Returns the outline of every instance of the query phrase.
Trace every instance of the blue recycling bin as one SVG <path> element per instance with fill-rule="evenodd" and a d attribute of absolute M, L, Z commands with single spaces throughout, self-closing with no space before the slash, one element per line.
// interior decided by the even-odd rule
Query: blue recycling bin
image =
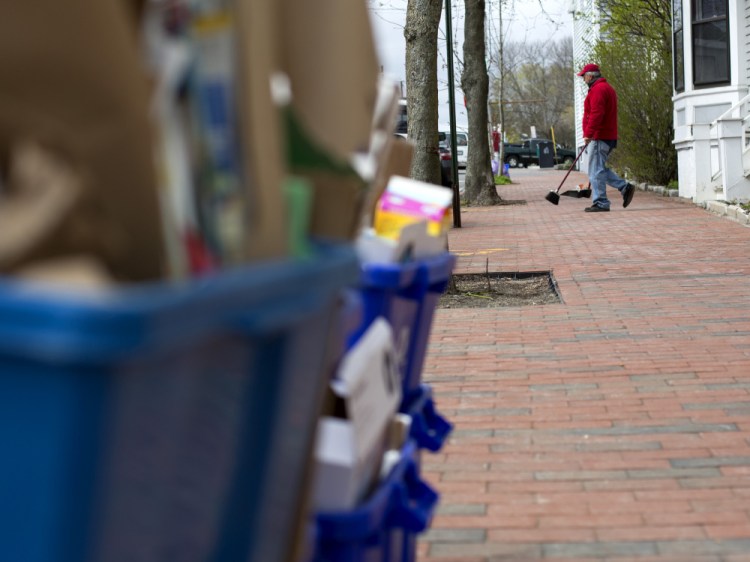
<path fill-rule="evenodd" d="M 330 336 L 340 290 L 358 280 L 360 266 L 350 246 L 320 248 L 311 261 L 281 261 L 240 268 L 182 284 L 156 284 L 87 295 L 55 292 L 6 279 L 0 281 L 0 554 L 3 562 L 186 561 L 283 560 L 293 547 L 303 514 L 315 426 L 336 348 Z"/>
<path fill-rule="evenodd" d="M 401 458 L 387 477 L 361 506 L 347 512 L 321 512 L 316 515 L 315 550 L 312 558 L 313 562 L 414 562 L 416 555 L 417 536 L 428 528 L 440 496 L 420 478 L 417 457 L 419 447 L 410 439 L 401 450 Z"/>
<path fill-rule="evenodd" d="M 402 378 L 403 401 L 401 410 L 419 392 L 423 365 L 434 314 L 439 299 L 449 282 L 456 259 L 454 255 L 446 252 L 437 256 L 396 264 L 362 264 L 362 272 L 358 286 L 363 298 L 363 322 L 360 328 L 350 336 L 350 343 L 358 338 L 377 317 L 382 316 L 389 322 L 393 330 Z"/>

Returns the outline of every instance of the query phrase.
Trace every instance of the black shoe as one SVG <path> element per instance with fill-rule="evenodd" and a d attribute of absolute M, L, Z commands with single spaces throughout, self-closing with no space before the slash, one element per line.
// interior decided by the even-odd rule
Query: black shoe
<path fill-rule="evenodd" d="M 627 208 L 631 202 L 633 198 L 636 189 L 634 184 L 628 182 L 628 185 L 624 188 L 623 192 L 623 208 Z"/>
<path fill-rule="evenodd" d="M 606 208 L 595 205 L 593 205 L 589 207 L 584 208 L 585 212 L 608 212 L 611 210 L 608 208 Z"/>

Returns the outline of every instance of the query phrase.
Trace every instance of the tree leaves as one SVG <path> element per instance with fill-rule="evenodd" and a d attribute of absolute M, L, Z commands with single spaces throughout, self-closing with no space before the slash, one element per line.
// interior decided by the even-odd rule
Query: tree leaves
<path fill-rule="evenodd" d="M 512 141 L 520 139 L 521 134 L 529 134 L 530 127 L 534 126 L 540 136 L 548 136 L 552 127 L 555 131 L 556 141 L 567 146 L 575 146 L 575 129 L 573 115 L 573 79 L 574 75 L 572 39 L 568 37 L 557 41 L 532 42 L 515 42 L 507 44 L 505 51 L 505 131 L 508 139 Z M 493 91 L 497 92 L 497 84 L 493 84 Z"/>
<path fill-rule="evenodd" d="M 672 112 L 671 4 L 669 0 L 619 0 L 608 4 L 609 11 L 602 23 L 602 36 L 608 38 L 596 45 L 594 52 L 605 76 L 618 93 L 619 114 L 618 118 L 619 132 L 618 149 L 613 153 L 612 164 L 640 180 L 665 185 L 677 176 L 677 154 L 672 144 L 673 131 Z"/>

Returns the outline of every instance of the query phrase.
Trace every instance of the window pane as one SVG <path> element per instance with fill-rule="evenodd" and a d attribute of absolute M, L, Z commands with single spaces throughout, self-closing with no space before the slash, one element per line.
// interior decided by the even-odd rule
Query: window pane
<path fill-rule="evenodd" d="M 675 34 L 674 41 L 674 87 L 676 91 L 684 91 L 684 60 L 683 37 L 682 31 Z"/>
<path fill-rule="evenodd" d="M 726 20 L 694 25 L 694 54 L 695 84 L 706 84 L 729 81 L 728 41 L 727 24 Z"/>
<path fill-rule="evenodd" d="M 726 0 L 696 0 L 696 19 L 698 21 L 717 17 L 726 16 Z"/>
<path fill-rule="evenodd" d="M 673 46 L 674 76 L 674 89 L 679 92 L 684 91 L 684 60 L 683 37 L 683 7 L 682 0 L 672 0 L 674 40 Z"/>

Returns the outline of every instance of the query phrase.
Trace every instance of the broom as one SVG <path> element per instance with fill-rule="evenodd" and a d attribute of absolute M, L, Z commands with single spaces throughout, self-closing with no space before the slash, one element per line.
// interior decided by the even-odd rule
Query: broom
<path fill-rule="evenodd" d="M 585 144 L 581 149 L 576 158 L 573 162 L 559 185 L 556 190 L 552 190 L 546 195 L 545 199 L 555 205 L 559 204 L 560 197 L 559 192 L 566 179 L 585 150 L 588 144 Z"/>

